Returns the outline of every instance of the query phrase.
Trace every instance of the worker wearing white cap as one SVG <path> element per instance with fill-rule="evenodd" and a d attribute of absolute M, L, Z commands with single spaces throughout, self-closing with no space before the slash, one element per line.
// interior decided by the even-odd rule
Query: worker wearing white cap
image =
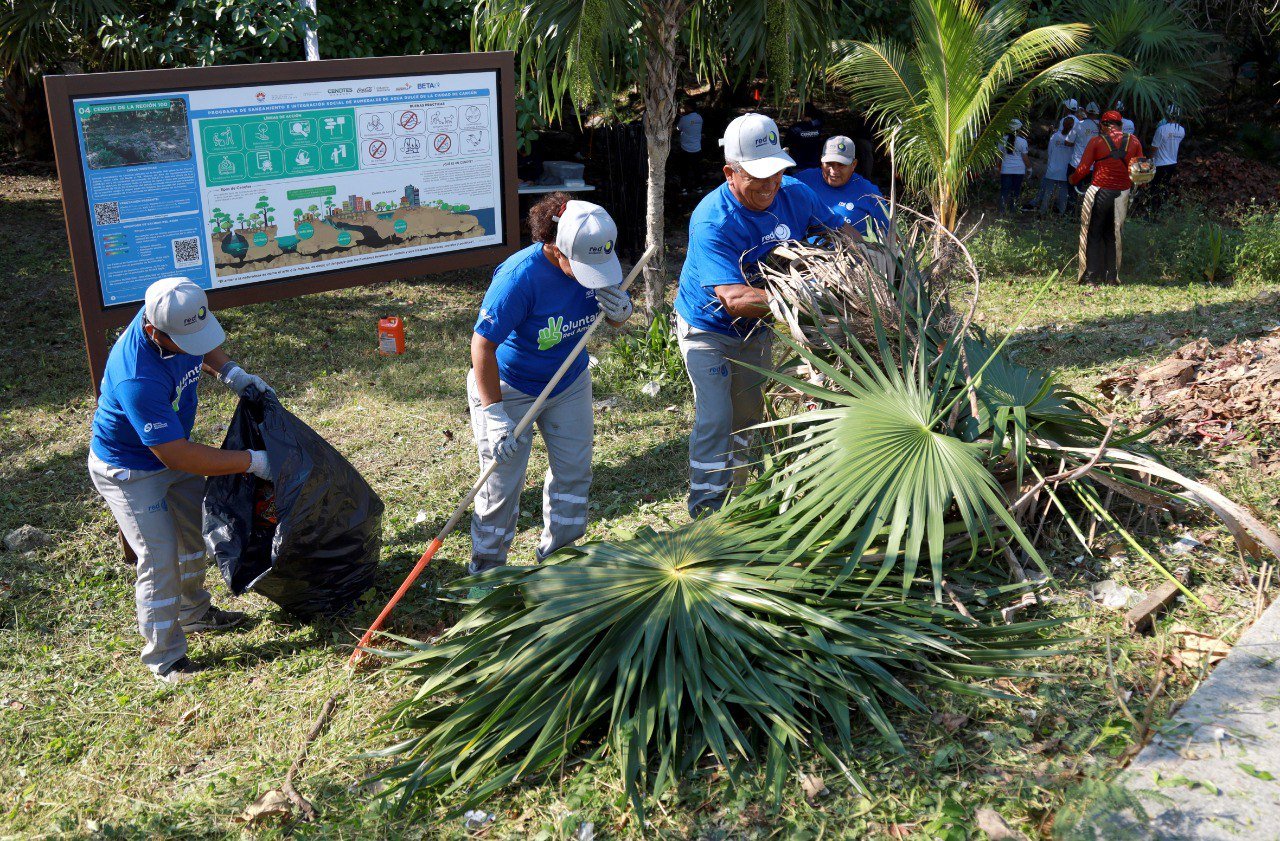
<path fill-rule="evenodd" d="M 106 501 L 137 560 L 135 591 L 137 623 L 145 642 L 141 660 L 164 683 L 181 683 L 197 671 L 187 656 L 187 633 L 230 628 L 244 620 L 244 614 L 214 608 L 204 587 L 206 556 L 201 524 L 205 476 L 250 473 L 270 481 L 271 468 L 265 451 L 219 449 L 190 441 L 197 410 L 197 390 L 202 370 L 214 375 L 239 395 L 253 386 L 262 393 L 269 389 L 260 378 L 246 373 L 220 349 L 226 335 L 208 306 L 206 293 L 189 279 L 177 277 L 158 280 L 145 291 L 145 304 L 114 345 L 108 359 L 93 420 L 88 469 L 94 485 Z"/>
<path fill-rule="evenodd" d="M 1111 109 L 1122 115 L 1121 128 L 1122 132 L 1131 135 L 1135 133 L 1135 122 L 1127 116 L 1124 101 L 1117 98 Z"/>
<path fill-rule="evenodd" d="M 866 231 L 869 224 L 879 231 L 886 230 L 888 223 L 887 209 L 881 192 L 875 184 L 856 173 L 857 155 L 854 141 L 846 136 L 835 136 L 828 139 L 822 148 L 820 169 L 802 170 L 795 175 L 797 179 L 811 188 L 823 204 L 842 217 L 844 221 L 860 231 Z"/>
<path fill-rule="evenodd" d="M 690 476 L 689 511 L 695 516 L 720 508 L 732 486 L 746 480 L 745 453 L 750 444 L 748 429 L 762 419 L 763 378 L 743 365 L 768 366 L 770 362 L 770 331 L 759 322 L 770 313 L 766 293 L 752 285 L 755 264 L 780 242 L 804 238 L 811 227 L 842 227 L 856 237 L 856 232 L 820 201 L 810 187 L 781 173 L 795 162 L 780 146 L 776 123 L 765 115 L 751 113 L 734 119 L 723 136 L 725 182 L 705 197 L 690 216 L 688 252 L 681 273 L 676 300 L 678 340 L 694 390 L 695 418 L 689 446 Z"/>
<path fill-rule="evenodd" d="M 1055 129 L 1065 135 L 1064 126 L 1064 122 L 1067 117 L 1071 117 L 1075 122 L 1079 105 L 1078 100 L 1074 98 L 1066 98 L 1061 104 L 1061 112 Z"/>
<path fill-rule="evenodd" d="M 567 193 L 552 193 L 531 208 L 528 220 L 534 242 L 499 265 L 482 303 L 471 340 L 472 368 L 466 381 L 472 423 L 482 473 L 493 461 L 498 463 L 475 499 L 471 530 L 472 548 L 469 572 L 475 574 L 505 564 L 516 529 L 520 497 L 532 448 L 532 428 L 518 439 L 512 433 L 601 310 L 612 326 L 621 326 L 633 314 L 629 296 L 620 287 L 623 274 L 616 254 L 617 226 L 606 211 L 596 204 L 571 199 Z M 592 472 L 593 428 L 592 386 L 586 350 L 579 353 L 540 411 L 534 424 L 542 435 L 549 461 L 543 492 L 543 531 L 536 555 L 539 562 L 585 534 Z"/>
<path fill-rule="evenodd" d="M 1029 169 L 1028 142 L 1023 133 L 1024 123 L 1018 119 L 1012 119 L 1008 125 L 1008 132 L 1002 136 L 1000 143 L 1000 191 L 998 201 L 998 212 L 1009 213 L 1017 210 L 1024 180 Z"/>
<path fill-rule="evenodd" d="M 1084 155 L 1085 149 L 1093 138 L 1099 136 L 1100 130 L 1100 111 L 1096 102 L 1089 102 L 1085 108 L 1083 118 L 1077 120 L 1071 132 L 1067 137 L 1066 145 L 1072 149 L 1072 154 L 1070 165 L 1072 169 L 1078 167 Z"/>

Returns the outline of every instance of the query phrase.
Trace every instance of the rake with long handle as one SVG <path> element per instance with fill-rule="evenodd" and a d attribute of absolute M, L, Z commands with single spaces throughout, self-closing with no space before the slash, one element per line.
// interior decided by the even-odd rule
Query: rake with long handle
<path fill-rule="evenodd" d="M 417 563 L 365 633 L 348 660 L 348 666 L 356 666 L 372 638 L 382 627 L 389 615 L 433 558 L 445 539 L 457 526 L 478 493 L 497 466 L 497 461 L 490 461 L 468 493 L 463 497 L 448 520 L 428 546 Z M 531 407 L 516 426 L 512 434 L 518 439 L 535 420 L 549 396 L 578 355 L 584 350 L 590 338 L 604 318 L 604 313 L 600 311 L 572 351 L 566 357 Z M 626 291 L 657 250 L 657 245 L 651 245 L 642 255 L 622 282 L 621 288 Z"/>

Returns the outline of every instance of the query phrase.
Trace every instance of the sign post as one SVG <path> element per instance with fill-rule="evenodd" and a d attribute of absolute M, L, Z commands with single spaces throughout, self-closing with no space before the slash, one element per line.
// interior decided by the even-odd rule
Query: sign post
<path fill-rule="evenodd" d="M 499 262 L 519 248 L 514 99 L 514 62 L 512 53 L 471 54 L 335 60 L 45 77 L 73 268 L 91 372 L 96 390 L 107 360 L 107 332 L 132 320 L 150 282 L 166 276 L 185 275 L 206 290 L 214 310 Z"/>

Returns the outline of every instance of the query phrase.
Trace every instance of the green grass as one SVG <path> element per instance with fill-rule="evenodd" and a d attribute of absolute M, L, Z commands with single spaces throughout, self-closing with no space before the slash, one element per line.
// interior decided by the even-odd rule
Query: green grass
<path fill-rule="evenodd" d="M 56 544 L 29 557 L 0 553 L 0 792 L 0 836 L 221 838 L 243 832 L 231 819 L 265 790 L 278 787 L 305 733 L 330 693 L 346 690 L 296 783 L 322 813 L 321 824 L 262 833 L 332 838 L 460 837 L 461 820 L 442 821 L 435 803 L 412 816 L 389 815 L 360 783 L 374 766 L 356 754 L 386 744 L 376 719 L 402 691 L 389 673 L 343 671 L 350 645 L 401 580 L 476 473 L 463 388 L 470 328 L 488 276 L 482 271 L 368 287 L 221 313 L 233 355 L 276 388 L 285 404 L 343 451 L 386 500 L 384 560 L 376 589 L 349 621 L 296 625 L 256 595 L 234 601 L 216 581 L 217 603 L 251 611 L 254 623 L 241 633 L 195 638 L 191 656 L 210 668 L 193 684 L 170 689 L 152 682 L 137 660 L 131 569 L 121 564 L 111 517 L 93 491 L 84 468 L 92 404 L 55 182 L 35 177 L 0 176 L 7 245 L 0 262 L 0 453 L 0 532 L 29 522 L 51 533 Z M 895 824 L 921 838 L 974 838 L 973 810 L 988 804 L 1032 837 L 1041 835 L 1074 785 L 1106 775 L 1135 736 L 1106 683 L 1102 640 L 1114 640 L 1117 679 L 1140 710 L 1152 680 L 1158 640 L 1123 634 L 1119 614 L 1090 607 L 1080 594 L 1089 578 L 1113 577 L 1140 590 L 1158 583 L 1158 574 L 1136 559 L 1090 559 L 1066 544 L 1049 554 L 1063 585 L 1051 612 L 1080 616 L 1070 627 L 1089 641 L 1081 653 L 1052 662 L 1062 680 L 1005 682 L 1020 703 L 938 698 L 938 706 L 969 720 L 957 730 L 903 712 L 899 728 L 909 752 L 896 755 L 867 727 L 853 761 L 871 785 L 871 797 L 855 795 L 815 756 L 810 770 L 823 776 L 832 793 L 808 804 L 797 781 L 780 806 L 769 803 L 759 778 L 730 790 L 723 769 L 707 766 L 651 813 L 653 832 L 669 838 L 886 837 Z M 1135 222 L 1129 248 L 1135 269 L 1124 287 L 1087 289 L 1065 281 L 1030 318 L 1016 341 L 1021 361 L 1060 365 L 1068 381 L 1082 390 L 1119 365 L 1155 358 L 1203 333 L 1217 340 L 1280 319 L 1272 285 L 1256 279 L 1218 288 L 1186 283 L 1166 259 L 1151 257 L 1161 231 Z M 693 414 L 687 389 L 670 388 L 649 399 L 614 370 L 597 381 L 596 400 L 617 397 L 617 405 L 598 414 L 590 535 L 683 519 L 685 445 Z M 621 788 L 608 772 L 583 765 L 505 793 L 489 806 L 498 816 L 488 838 L 569 837 L 583 821 L 593 821 L 598 837 L 636 836 Z M 991 227 L 980 234 L 974 251 L 988 272 L 980 319 L 993 330 L 1008 326 L 1042 278 L 1074 252 L 1073 230 L 1065 225 L 1046 229 Z M 1219 599 L 1215 612 L 1180 605 L 1177 620 L 1235 634 L 1253 599 L 1239 581 L 1232 543 L 1214 530 L 1214 550 L 1229 561 L 1194 560 L 1197 593 Z M 454 535 L 393 617 L 391 631 L 421 638 L 451 620 L 455 609 L 436 599 L 440 584 L 459 576 L 469 548 L 466 533 Z M 540 530 L 541 446 L 536 444 L 512 558 L 529 562 Z M 197 440 L 219 443 L 234 402 L 219 384 L 204 382 Z M 397 359 L 376 354 L 375 321 L 392 312 L 407 319 L 409 351 Z M 1261 503 L 1280 494 L 1239 466 L 1213 478 L 1237 497 Z M 1159 547 L 1190 527 L 1202 535 L 1209 525 L 1153 522 L 1140 530 L 1148 547 Z M 1180 673 L 1156 704 L 1158 714 L 1190 692 L 1195 676 Z M 1175 462 L 1204 470 L 1196 454 L 1173 453 Z M 592 352 L 603 355 L 611 337 L 602 335 Z"/>

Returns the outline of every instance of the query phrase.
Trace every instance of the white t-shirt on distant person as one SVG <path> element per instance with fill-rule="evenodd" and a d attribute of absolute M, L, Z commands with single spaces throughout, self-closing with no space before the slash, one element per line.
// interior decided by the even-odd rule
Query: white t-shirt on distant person
<path fill-rule="evenodd" d="M 1162 124 L 1156 129 L 1151 145 L 1155 150 L 1153 160 L 1155 166 L 1177 165 L 1180 144 L 1185 136 L 1185 129 L 1179 123 L 1167 122 Z"/>
<path fill-rule="evenodd" d="M 1069 165 L 1073 150 L 1066 145 L 1066 136 L 1060 131 L 1056 131 L 1049 140 L 1046 171 L 1044 177 L 1049 180 L 1066 181 L 1069 173 Z"/>
<path fill-rule="evenodd" d="M 1077 167 L 1082 159 L 1086 148 L 1090 140 L 1099 134 L 1099 123 L 1095 120 L 1086 118 L 1077 122 L 1068 138 L 1074 145 L 1072 146 L 1071 167 Z"/>
<path fill-rule="evenodd" d="M 691 112 L 681 117 L 676 124 L 680 134 L 680 147 L 683 151 L 691 153 L 701 152 L 703 120 L 702 116 L 696 112 Z"/>
<path fill-rule="evenodd" d="M 1026 174 L 1026 165 L 1024 157 L 1028 152 L 1028 144 L 1025 137 L 1014 137 L 1011 150 L 1008 145 L 1008 135 L 1002 141 L 1002 156 L 1000 174 Z"/>

